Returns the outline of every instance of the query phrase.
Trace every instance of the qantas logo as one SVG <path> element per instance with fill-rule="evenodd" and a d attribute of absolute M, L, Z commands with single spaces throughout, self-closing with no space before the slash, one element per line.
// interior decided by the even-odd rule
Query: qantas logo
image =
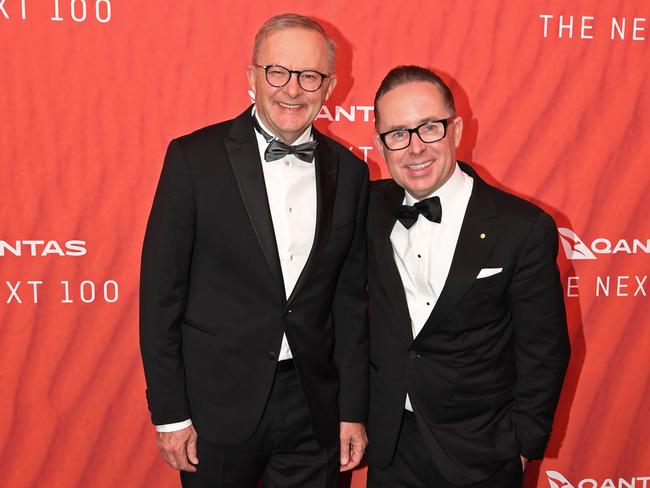
<path fill-rule="evenodd" d="M 572 229 L 561 227 L 558 230 L 562 246 L 565 252 L 566 258 L 570 260 L 592 260 L 597 259 L 597 254 L 650 254 L 650 239 L 643 240 L 637 239 L 630 240 L 622 239 L 615 241 L 605 238 L 597 238 L 589 243 L 584 242 Z"/>
<path fill-rule="evenodd" d="M 650 488 L 650 477 L 647 476 L 627 478 L 609 478 L 599 481 L 589 478 L 582 479 L 575 486 L 560 473 L 556 471 L 546 471 L 546 475 L 549 483 L 549 488 L 636 488 Z"/>
<path fill-rule="evenodd" d="M 568 260 L 573 260 L 597 259 L 591 251 L 580 238 L 579 236 L 569 229 L 560 227 L 558 230 L 560 235 L 561 242 Z"/>
<path fill-rule="evenodd" d="M 550 488 L 575 488 L 561 473 L 554 471 L 546 471 L 546 475 L 547 475 L 550 486 Z"/>

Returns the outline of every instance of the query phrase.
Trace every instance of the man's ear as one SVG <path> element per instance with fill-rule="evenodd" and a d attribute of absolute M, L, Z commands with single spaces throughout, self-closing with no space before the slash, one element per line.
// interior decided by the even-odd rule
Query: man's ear
<path fill-rule="evenodd" d="M 256 90 L 256 67 L 250 64 L 247 68 L 246 73 L 249 84 L 250 89 L 254 94 Z"/>
<path fill-rule="evenodd" d="M 386 160 L 385 154 L 385 150 L 386 150 L 384 145 L 380 138 L 378 133 L 375 133 L 374 138 L 373 136 L 374 143 L 381 155 L 384 160 Z"/>
<path fill-rule="evenodd" d="M 463 128 L 463 122 L 462 117 L 458 116 L 453 120 L 452 124 L 454 125 L 454 139 L 455 147 L 457 148 L 459 147 L 462 136 Z"/>
<path fill-rule="evenodd" d="M 325 99 L 323 100 L 328 100 L 332 93 L 337 83 L 337 78 L 335 74 L 331 74 L 327 79 L 328 81 L 328 85 L 326 90 Z"/>

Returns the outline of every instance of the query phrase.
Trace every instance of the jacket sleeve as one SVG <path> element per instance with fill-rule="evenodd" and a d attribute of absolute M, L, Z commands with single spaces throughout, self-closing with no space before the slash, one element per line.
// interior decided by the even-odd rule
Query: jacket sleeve
<path fill-rule="evenodd" d="M 340 376 L 339 407 L 341 421 L 365 423 L 367 419 L 368 397 L 369 336 L 368 329 L 368 302 L 366 282 L 367 251 L 366 234 L 366 219 L 369 191 L 369 177 L 367 167 L 364 165 L 356 212 L 356 221 L 353 239 L 339 276 L 332 309 L 336 337 L 335 342 L 334 357 Z"/>
<path fill-rule="evenodd" d="M 169 144 L 146 230 L 142 253 L 140 283 L 140 345 L 147 386 L 147 402 L 155 425 L 179 422 L 191 417 L 185 390 L 185 378 L 181 347 L 180 321 L 185 313 L 195 231 L 195 210 L 191 174 L 181 143 L 175 139 Z"/>
<path fill-rule="evenodd" d="M 554 415 L 568 363 L 570 351 L 565 310 L 559 272 L 556 261 L 558 248 L 558 236 L 555 224 L 549 215 L 541 212 L 531 228 L 516 263 L 509 295 L 513 317 L 516 366 L 515 401 L 512 416 L 520 446 L 520 453 L 526 458 L 537 459 L 542 457 L 550 435 Z"/>

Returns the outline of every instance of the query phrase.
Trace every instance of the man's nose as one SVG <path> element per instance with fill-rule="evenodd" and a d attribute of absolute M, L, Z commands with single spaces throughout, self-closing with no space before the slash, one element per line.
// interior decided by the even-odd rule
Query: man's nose
<path fill-rule="evenodd" d="M 299 74 L 295 73 L 290 73 L 290 78 L 288 82 L 285 86 L 285 90 L 290 97 L 294 98 L 300 95 L 302 91 L 301 87 L 298 80 Z"/>
<path fill-rule="evenodd" d="M 426 144 L 421 140 L 417 133 L 411 133 L 411 141 L 409 147 L 409 151 L 414 154 L 419 154 L 423 152 L 426 148 Z"/>

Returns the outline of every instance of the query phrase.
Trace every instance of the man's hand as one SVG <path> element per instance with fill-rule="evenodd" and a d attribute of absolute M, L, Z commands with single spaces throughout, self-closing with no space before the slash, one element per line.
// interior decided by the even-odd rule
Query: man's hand
<path fill-rule="evenodd" d="M 174 432 L 158 432 L 158 446 L 161 452 L 163 459 L 174 469 L 192 472 L 196 472 L 195 465 L 199 463 L 197 455 L 197 434 L 192 425 L 188 427 Z"/>
<path fill-rule="evenodd" d="M 528 462 L 528 459 L 521 455 L 520 456 L 520 457 L 522 465 L 522 471 L 525 471 L 526 466 Z"/>
<path fill-rule="evenodd" d="M 340 422 L 340 471 L 342 472 L 350 470 L 359 465 L 365 451 L 368 441 L 366 434 L 364 425 L 362 423 Z"/>

